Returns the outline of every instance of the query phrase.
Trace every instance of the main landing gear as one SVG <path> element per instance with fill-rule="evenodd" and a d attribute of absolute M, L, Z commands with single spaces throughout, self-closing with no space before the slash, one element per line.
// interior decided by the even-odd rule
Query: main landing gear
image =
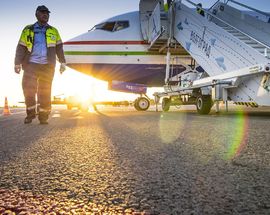
<path fill-rule="evenodd" d="M 148 109 L 150 106 L 150 100 L 147 96 L 146 94 L 145 97 L 141 96 L 137 98 L 134 102 L 134 106 L 136 110 L 140 111 L 144 111 L 148 110 Z"/>

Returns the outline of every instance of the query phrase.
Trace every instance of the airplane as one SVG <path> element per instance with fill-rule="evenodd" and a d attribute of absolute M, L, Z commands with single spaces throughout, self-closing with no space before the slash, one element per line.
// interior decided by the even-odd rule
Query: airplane
<path fill-rule="evenodd" d="M 166 18 L 167 11 L 164 11 L 164 1 L 160 0 L 148 1 L 152 4 L 145 8 L 147 1 L 141 0 L 140 5 L 140 11 L 136 11 L 123 14 L 110 18 L 97 24 L 89 31 L 69 40 L 64 43 L 64 51 L 68 67 L 80 72 L 108 82 L 109 89 L 112 90 L 139 94 L 140 95 L 134 102 L 135 110 L 144 111 L 149 109 L 150 101 L 146 94 L 147 87 L 160 87 L 164 85 L 166 66 L 167 39 L 163 41 L 162 47 L 148 49 L 151 41 L 145 36 L 142 25 L 144 15 L 148 17 L 158 2 L 160 2 L 162 14 Z M 179 74 L 189 68 L 189 65 L 192 59 L 186 51 L 179 46 L 173 54 L 176 57 L 181 55 L 181 63 L 175 63 L 175 68 L 177 68 Z M 152 10 L 146 11 L 150 6 Z"/>
<path fill-rule="evenodd" d="M 164 93 L 155 94 L 155 102 L 163 96 L 162 105 L 163 111 L 168 111 L 170 105 L 195 104 L 199 114 L 208 114 L 216 100 L 216 108 L 218 112 L 218 101 L 232 101 L 236 104 L 253 107 L 262 106 L 269 106 L 270 78 L 269 80 L 270 60 L 269 25 L 270 21 L 269 14 L 243 4 L 233 0 L 229 0 L 225 2 L 218 1 L 208 10 L 204 10 L 204 14 L 198 13 L 202 8 L 197 4 L 189 0 L 184 1 L 194 7 L 189 8 L 181 1 L 171 1 L 167 0 L 168 10 L 164 7 L 164 0 L 140 0 L 139 11 L 122 14 L 108 19 L 94 26 L 91 30 L 76 37 L 64 43 L 64 50 L 67 62 L 67 66 L 78 71 L 109 82 L 109 89 L 140 94 L 134 103 L 135 110 L 146 111 L 150 105 L 150 101 L 146 94 L 147 87 L 159 87 L 164 86 Z M 249 9 L 262 16 L 253 16 L 228 4 L 231 3 Z M 232 19 L 232 15 L 237 17 Z"/>

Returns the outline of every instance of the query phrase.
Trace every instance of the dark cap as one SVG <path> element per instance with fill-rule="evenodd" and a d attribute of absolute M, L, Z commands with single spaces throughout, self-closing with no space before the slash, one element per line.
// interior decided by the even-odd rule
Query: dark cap
<path fill-rule="evenodd" d="M 36 12 L 41 11 L 45 11 L 49 13 L 50 13 L 49 9 L 44 5 L 40 5 L 42 6 L 38 6 L 36 10 Z"/>

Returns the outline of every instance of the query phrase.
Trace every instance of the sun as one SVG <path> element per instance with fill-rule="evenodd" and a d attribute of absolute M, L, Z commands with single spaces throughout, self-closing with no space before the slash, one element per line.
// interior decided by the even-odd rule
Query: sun
<path fill-rule="evenodd" d="M 82 102 L 86 102 L 91 103 L 105 101 L 118 101 L 129 100 L 127 101 L 134 100 L 138 95 L 112 91 L 108 90 L 108 83 L 94 78 L 88 75 L 77 72 L 71 69 L 68 69 L 61 75 L 58 73 L 55 74 L 54 82 L 53 83 L 52 96 L 64 95 L 60 97 L 76 97 L 76 100 L 80 100 Z"/>
<path fill-rule="evenodd" d="M 89 76 L 75 71 L 70 69 L 67 69 L 62 75 L 58 74 L 55 75 L 55 78 L 53 83 L 52 96 L 54 95 L 58 95 L 63 94 L 65 97 L 74 96 L 83 101 L 90 100 L 92 103 L 95 99 L 96 95 L 96 91 L 106 91 L 106 83 L 104 83 L 93 78 Z"/>

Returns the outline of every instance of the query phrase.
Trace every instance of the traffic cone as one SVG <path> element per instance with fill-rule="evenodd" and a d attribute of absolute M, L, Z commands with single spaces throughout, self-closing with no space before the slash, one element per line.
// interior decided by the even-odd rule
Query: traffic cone
<path fill-rule="evenodd" d="M 5 103 L 2 115 L 8 116 L 6 115 L 11 115 L 10 109 L 9 109 L 7 97 L 5 97 Z"/>

